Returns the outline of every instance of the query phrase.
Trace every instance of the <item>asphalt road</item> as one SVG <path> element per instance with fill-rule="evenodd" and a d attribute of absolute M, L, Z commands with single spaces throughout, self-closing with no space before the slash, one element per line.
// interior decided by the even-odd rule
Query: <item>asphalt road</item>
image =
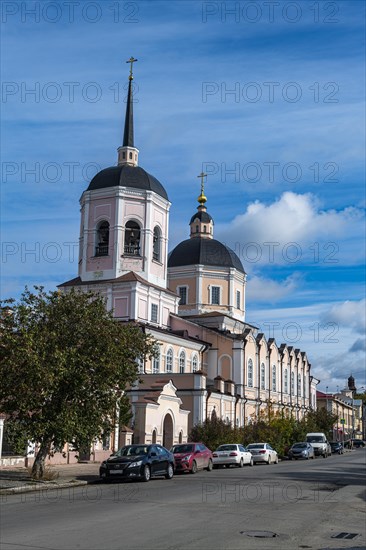
<path fill-rule="evenodd" d="M 275 465 L 258 465 L 241 469 L 234 468 L 174 476 L 173 480 L 155 479 L 147 483 L 115 483 L 1 497 L 1 550 L 119 550 L 146 549 L 157 550 L 194 549 L 206 550 L 225 549 L 252 550 L 308 548 L 315 549 L 366 548 L 365 529 L 365 467 L 366 449 L 360 449 L 344 455 L 305 461 L 285 461 Z M 343 532 L 357 535 L 349 539 L 331 538 Z"/>

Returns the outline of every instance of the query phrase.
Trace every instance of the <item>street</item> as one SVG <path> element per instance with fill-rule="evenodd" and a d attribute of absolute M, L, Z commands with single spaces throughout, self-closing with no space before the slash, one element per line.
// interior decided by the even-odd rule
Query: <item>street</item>
<path fill-rule="evenodd" d="M 306 461 L 284 461 L 277 464 L 199 472 L 195 475 L 177 475 L 171 480 L 155 479 L 147 483 L 129 483 L 99 484 L 73 488 L 1 497 L 1 549 L 83 550 L 160 549 L 279 549 L 310 548 L 314 549 L 365 548 L 365 464 L 366 450 L 360 449 L 346 454 Z M 331 538 L 349 532 L 348 538 Z"/>

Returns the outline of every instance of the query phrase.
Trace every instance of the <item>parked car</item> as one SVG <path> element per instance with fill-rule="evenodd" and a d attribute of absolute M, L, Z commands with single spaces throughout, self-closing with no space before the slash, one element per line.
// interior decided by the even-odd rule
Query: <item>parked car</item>
<path fill-rule="evenodd" d="M 365 447 L 365 442 L 363 440 L 359 439 L 352 439 L 352 442 L 353 448 L 361 448 Z"/>
<path fill-rule="evenodd" d="M 253 457 L 250 451 L 247 450 L 243 445 L 239 444 L 225 444 L 218 447 L 213 453 L 213 464 L 214 468 L 233 465 L 238 467 L 242 467 L 246 464 L 253 466 L 254 464 Z"/>
<path fill-rule="evenodd" d="M 334 441 L 330 443 L 332 453 L 343 454 L 344 450 L 342 443 L 339 441 Z"/>
<path fill-rule="evenodd" d="M 213 470 L 213 460 L 212 451 L 206 447 L 203 443 L 185 443 L 174 445 L 171 449 L 171 453 L 173 453 L 175 461 L 175 468 L 176 472 L 188 472 L 195 474 L 198 470 L 205 469 L 209 471 Z"/>
<path fill-rule="evenodd" d="M 315 458 L 315 454 L 314 449 L 311 444 L 310 444 L 306 442 L 299 442 L 292 445 L 288 452 L 288 456 L 290 460 L 295 459 L 303 458 L 304 459 L 313 459 Z"/>
<path fill-rule="evenodd" d="M 322 432 L 314 432 L 306 434 L 306 442 L 310 443 L 313 446 L 316 456 L 323 456 L 324 459 L 332 454 L 330 445 L 324 433 Z"/>
<path fill-rule="evenodd" d="M 270 444 L 266 443 L 254 443 L 247 445 L 247 449 L 252 453 L 254 463 L 263 462 L 269 464 L 273 463 L 278 464 L 278 455 L 276 451 L 272 448 Z"/>
<path fill-rule="evenodd" d="M 163 476 L 167 479 L 171 479 L 174 474 L 174 458 L 173 454 L 161 445 L 139 445 L 128 445 L 121 448 L 113 455 L 103 462 L 100 467 L 100 479 L 107 481 L 124 478 L 125 479 L 140 479 L 143 481 L 148 482 L 152 477 Z"/>

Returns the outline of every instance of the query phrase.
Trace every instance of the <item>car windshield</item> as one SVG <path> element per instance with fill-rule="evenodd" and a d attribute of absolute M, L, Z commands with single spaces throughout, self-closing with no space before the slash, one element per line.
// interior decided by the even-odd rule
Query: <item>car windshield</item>
<path fill-rule="evenodd" d="M 190 444 L 182 444 L 180 445 L 175 445 L 171 450 L 172 453 L 184 453 L 193 452 L 194 450 L 194 445 Z"/>
<path fill-rule="evenodd" d="M 294 448 L 306 448 L 307 446 L 307 444 L 305 443 L 296 443 L 298 444 L 294 444 L 293 447 Z"/>
<path fill-rule="evenodd" d="M 238 449 L 236 445 L 222 445 L 217 448 L 217 451 L 230 451 Z"/>
<path fill-rule="evenodd" d="M 264 448 L 264 444 L 250 444 L 246 447 L 249 449 L 262 449 Z"/>
<path fill-rule="evenodd" d="M 324 441 L 324 437 L 322 436 L 308 436 L 307 439 L 308 442 L 313 443 L 323 443 Z"/>
<path fill-rule="evenodd" d="M 145 445 L 135 445 L 131 446 L 126 446 L 119 449 L 115 455 L 116 456 L 132 456 L 147 455 L 148 453 L 148 447 Z"/>

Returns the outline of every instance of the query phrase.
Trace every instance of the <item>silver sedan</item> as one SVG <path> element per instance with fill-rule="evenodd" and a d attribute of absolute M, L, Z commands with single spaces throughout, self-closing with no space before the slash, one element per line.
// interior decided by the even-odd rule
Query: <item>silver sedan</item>
<path fill-rule="evenodd" d="M 238 467 L 242 467 L 246 464 L 253 466 L 254 463 L 252 454 L 240 444 L 226 444 L 218 447 L 213 453 L 213 462 L 214 468 L 233 465 Z"/>

